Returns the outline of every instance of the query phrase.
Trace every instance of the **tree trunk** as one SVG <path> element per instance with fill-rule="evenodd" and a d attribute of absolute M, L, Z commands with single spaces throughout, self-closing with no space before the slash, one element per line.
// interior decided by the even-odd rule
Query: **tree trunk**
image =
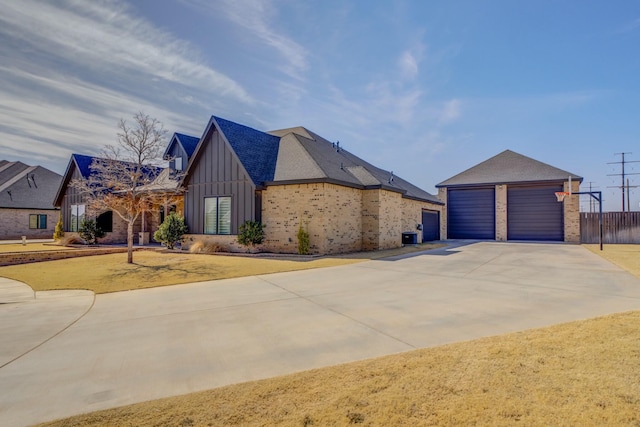
<path fill-rule="evenodd" d="M 133 221 L 129 221 L 127 225 L 127 263 L 133 263 Z"/>

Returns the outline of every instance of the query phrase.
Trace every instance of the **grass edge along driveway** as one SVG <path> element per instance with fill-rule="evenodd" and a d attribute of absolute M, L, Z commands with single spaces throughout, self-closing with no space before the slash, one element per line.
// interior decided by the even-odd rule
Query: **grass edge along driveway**
<path fill-rule="evenodd" d="M 213 255 L 150 251 L 141 251 L 134 253 L 134 264 L 126 264 L 126 254 L 118 254 L 100 255 L 11 266 L 0 267 L 0 277 L 5 277 L 25 283 L 36 291 L 78 289 L 92 290 L 97 294 L 222 279 L 345 265 L 373 259 L 427 250 L 443 246 L 442 244 L 423 244 L 395 249 L 371 252 L 365 252 L 329 257 L 277 259 L 254 257 Z"/>

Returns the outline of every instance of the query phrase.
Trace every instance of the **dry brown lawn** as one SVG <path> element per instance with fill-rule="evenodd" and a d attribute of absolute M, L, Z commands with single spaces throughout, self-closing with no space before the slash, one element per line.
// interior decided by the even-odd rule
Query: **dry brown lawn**
<path fill-rule="evenodd" d="M 358 424 L 373 426 L 418 426 L 457 425 L 510 426 L 517 425 L 598 426 L 640 426 L 640 312 L 631 312 L 533 330 L 421 350 L 259 381 L 240 384 L 182 396 L 147 402 L 70 418 L 45 425 L 62 426 L 117 425 L 122 426 L 324 426 Z"/>
<path fill-rule="evenodd" d="M 640 245 L 628 244 L 607 244 L 603 245 L 603 251 L 599 251 L 599 245 L 591 245 L 584 245 L 585 247 L 638 277 L 640 277 Z"/>
<path fill-rule="evenodd" d="M 118 254 L 100 255 L 12 266 L 0 267 L 0 275 L 26 283 L 36 291 L 62 289 L 87 289 L 99 293 L 104 293 L 221 279 L 309 269 L 344 265 L 382 257 L 394 256 L 420 250 L 426 250 L 443 245 L 426 244 L 389 250 L 320 258 L 269 259 L 252 257 L 209 255 L 151 251 L 141 251 L 134 253 L 134 264 L 126 264 L 126 254 Z"/>
<path fill-rule="evenodd" d="M 0 244 L 0 253 L 23 252 L 55 251 L 66 250 L 75 250 L 73 248 L 62 246 L 55 245 L 51 243 L 47 244 L 39 243 L 27 243 L 26 245 L 18 244 Z"/>

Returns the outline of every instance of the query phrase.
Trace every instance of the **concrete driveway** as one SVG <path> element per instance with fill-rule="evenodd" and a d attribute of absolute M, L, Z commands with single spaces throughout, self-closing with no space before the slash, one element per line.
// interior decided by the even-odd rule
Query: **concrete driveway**
<path fill-rule="evenodd" d="M 37 302 L 39 298 L 11 304 L 0 304 L 0 342 L 17 350 L 6 352 L 0 370 L 0 426 L 20 426 L 121 405 L 393 353 L 612 313 L 640 309 L 640 280 L 577 245 L 480 242 L 394 259 L 373 261 L 347 266 L 208 282 L 110 294 L 94 296 L 81 292 Z M 54 325 L 50 319 L 65 316 Z"/>

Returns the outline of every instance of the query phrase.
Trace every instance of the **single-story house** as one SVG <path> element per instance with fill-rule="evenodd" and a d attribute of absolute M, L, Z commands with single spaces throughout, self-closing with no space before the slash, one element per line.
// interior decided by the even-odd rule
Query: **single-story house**
<path fill-rule="evenodd" d="M 443 238 L 454 239 L 494 239 L 499 241 L 514 240 L 526 240 L 580 242 L 580 231 L 579 202 L 578 197 L 568 197 L 561 203 L 556 200 L 555 192 L 569 191 L 569 182 L 571 182 L 571 192 L 578 192 L 582 177 L 509 150 L 507 150 L 438 184 L 439 198 L 445 205 L 443 217 L 444 227 Z"/>
<path fill-rule="evenodd" d="M 85 198 L 78 189 L 70 185 L 73 180 L 89 179 L 93 172 L 91 166 L 94 161 L 95 157 L 77 154 L 72 154 L 64 175 L 61 181 L 53 204 L 61 209 L 64 233 L 73 235 L 78 232 L 81 223 L 87 215 L 87 208 Z M 177 206 L 167 206 L 159 205 L 152 211 L 142 213 L 134 225 L 134 243 L 147 243 L 164 219 L 165 213 L 171 210 L 182 211 L 182 203 Z M 105 211 L 95 217 L 97 224 L 107 235 L 99 241 L 105 243 L 127 243 L 127 223 L 112 211 Z M 151 183 L 144 185 L 153 191 L 175 191 L 179 183 L 170 169 L 164 168 Z"/>
<path fill-rule="evenodd" d="M 59 210 L 54 208 L 53 201 L 62 178 L 59 174 L 40 166 L 30 166 L 17 161 L 0 160 L 0 239 L 19 239 L 23 236 L 32 239 L 51 239 L 59 216 Z"/>
<path fill-rule="evenodd" d="M 283 253 L 296 253 L 298 244 L 296 236 L 300 226 L 309 232 L 311 253 L 324 254 L 392 248 L 402 246 L 403 233 L 417 233 L 417 241 L 440 239 L 440 214 L 444 204 L 436 197 L 390 172 L 372 165 L 340 146 L 303 127 L 264 132 L 214 116 L 210 120 L 194 151 L 183 177 L 185 219 L 190 231 L 185 242 L 187 246 L 197 240 L 210 240 L 234 250 L 240 250 L 236 240 L 240 225 L 249 220 L 261 221 L 265 226 L 264 250 Z"/>

